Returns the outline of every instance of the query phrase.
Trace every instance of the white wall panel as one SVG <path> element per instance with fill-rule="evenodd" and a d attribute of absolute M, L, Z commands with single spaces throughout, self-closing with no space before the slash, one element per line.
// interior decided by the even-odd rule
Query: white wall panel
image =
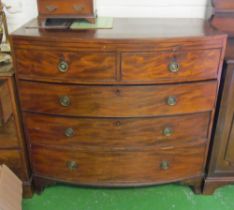
<path fill-rule="evenodd" d="M 96 0 L 98 12 L 98 15 L 103 16 L 126 17 L 160 17 L 191 18 L 205 18 L 206 16 L 207 7 L 210 7 L 210 0 Z M 21 4 L 21 12 L 16 14 L 8 14 L 8 22 L 11 30 L 12 30 L 26 22 L 32 18 L 37 16 L 37 11 L 36 0 L 3 0 L 6 4 L 10 4 L 13 8 L 15 7 L 19 7 L 19 4 Z"/>

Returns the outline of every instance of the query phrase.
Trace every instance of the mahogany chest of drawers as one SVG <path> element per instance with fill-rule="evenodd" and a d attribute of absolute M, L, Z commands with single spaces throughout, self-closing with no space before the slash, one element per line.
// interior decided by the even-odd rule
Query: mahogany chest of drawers
<path fill-rule="evenodd" d="M 14 33 L 11 38 L 14 51 L 14 58 L 21 109 L 33 173 L 34 183 L 39 190 L 49 183 L 60 182 L 94 186 L 138 186 L 174 182 L 183 182 L 193 185 L 199 192 L 204 175 L 216 100 L 220 80 L 221 70 L 226 40 L 226 35 L 216 34 L 206 27 L 206 23 L 200 20 L 186 20 L 128 19 L 115 19 L 113 29 L 109 30 L 83 31 L 78 32 L 70 31 L 38 31 L 37 22 L 33 21 Z"/>

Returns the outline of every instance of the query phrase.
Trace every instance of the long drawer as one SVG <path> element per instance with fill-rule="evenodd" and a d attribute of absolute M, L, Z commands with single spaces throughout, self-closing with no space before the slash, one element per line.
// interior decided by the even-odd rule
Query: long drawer
<path fill-rule="evenodd" d="M 179 114 L 199 112 L 211 110 L 214 108 L 214 104 L 217 91 L 217 81 L 203 82 L 199 83 L 153 86 L 154 85 L 142 86 L 96 86 L 62 85 L 32 82 L 20 81 L 19 86 L 22 109 L 27 111 L 61 115 L 78 116 L 109 117 L 128 117 L 151 116 Z"/>
<path fill-rule="evenodd" d="M 81 118 L 57 117 L 39 114 L 24 113 L 24 117 L 26 125 L 26 130 L 31 144 L 36 145 L 71 147 L 82 145 L 104 147 L 117 147 L 130 148 L 154 145 L 158 143 L 162 145 L 168 145 L 185 144 L 189 141 L 196 141 L 201 138 L 207 138 L 210 118 L 210 113 L 203 113 L 179 116 L 152 118 L 113 118 L 109 119 L 97 118 Z"/>
<path fill-rule="evenodd" d="M 154 183 L 164 183 L 202 175 L 205 150 L 205 146 L 203 144 L 191 147 L 178 148 L 174 150 L 161 150 L 157 149 L 153 150 L 127 151 L 118 151 L 92 150 L 87 151 L 80 149 L 67 150 L 49 149 L 44 147 L 34 146 L 31 149 L 32 163 L 34 175 L 43 176 L 67 182 L 73 182 L 92 185 L 105 185 L 116 186 L 149 184 Z"/>

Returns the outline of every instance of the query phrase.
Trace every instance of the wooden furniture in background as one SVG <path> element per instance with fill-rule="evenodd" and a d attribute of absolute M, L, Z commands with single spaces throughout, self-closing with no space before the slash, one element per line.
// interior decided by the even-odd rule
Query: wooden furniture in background
<path fill-rule="evenodd" d="M 229 35 L 233 36 L 234 34 L 234 26 L 233 28 L 234 22 L 234 1 L 232 0 L 212 0 L 214 8 L 213 16 L 212 17 L 210 21 L 212 26 L 219 30 L 229 34 Z"/>
<path fill-rule="evenodd" d="M 41 26 L 45 28 L 46 21 L 49 19 L 85 19 L 89 21 L 90 22 L 95 22 L 96 17 L 95 0 L 65 0 L 67 1 L 61 0 L 37 0 L 38 7 L 39 13 L 39 21 Z"/>
<path fill-rule="evenodd" d="M 211 131 L 219 86 L 222 64 L 226 41 L 226 35 L 216 34 L 207 28 L 208 24 L 200 20 L 183 19 L 179 20 L 171 19 L 115 19 L 113 29 L 107 30 L 85 31 L 74 32 L 70 31 L 39 31 L 36 19 L 11 35 L 20 101 L 25 133 L 28 142 L 34 182 L 36 189 L 40 190 L 48 184 L 59 182 L 93 186 L 139 186 L 175 182 L 183 182 L 193 186 L 199 193 L 204 176 Z"/>
<path fill-rule="evenodd" d="M 4 120 L 0 127 L 0 164 L 5 164 L 13 170 L 19 178 L 23 181 L 24 193 L 24 197 L 29 197 L 32 195 L 31 184 L 31 178 L 28 161 L 28 157 L 26 149 L 24 136 L 22 128 L 21 121 L 18 111 L 18 106 L 16 97 L 15 86 L 15 82 L 14 73 L 12 69 L 12 65 L 5 66 L 0 66 L 0 83 L 4 85 L 4 88 L 0 87 L 1 97 L 0 103 L 1 103 L 0 107 L 5 107 L 0 114 L 0 118 Z"/>
<path fill-rule="evenodd" d="M 215 27 L 217 30 L 224 31 L 229 33 L 229 38 L 227 44 L 227 50 L 225 56 L 225 62 L 223 75 L 222 82 L 222 88 L 220 92 L 219 109 L 217 109 L 217 123 L 214 131 L 213 144 L 211 148 L 210 155 L 210 163 L 208 166 L 208 172 L 207 177 L 205 181 L 203 193 L 206 194 L 212 194 L 218 186 L 222 186 L 226 184 L 234 183 L 234 127 L 234 123 L 233 119 L 234 115 L 234 52 L 234 38 L 232 38 L 234 31 L 233 27 L 234 23 L 234 0 L 218 0 L 214 1 L 215 11 L 213 18 L 211 20 L 211 25 Z"/>

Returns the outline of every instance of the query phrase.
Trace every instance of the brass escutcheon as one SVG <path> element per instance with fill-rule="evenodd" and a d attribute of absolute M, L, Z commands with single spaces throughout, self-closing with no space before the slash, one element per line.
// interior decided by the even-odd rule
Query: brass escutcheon
<path fill-rule="evenodd" d="M 65 61 L 63 60 L 59 62 L 58 66 L 58 70 L 63 73 L 67 72 L 69 68 L 69 64 Z"/>
<path fill-rule="evenodd" d="M 160 165 L 160 168 L 164 170 L 170 169 L 169 168 L 169 164 L 170 166 L 169 161 L 162 161 Z"/>

